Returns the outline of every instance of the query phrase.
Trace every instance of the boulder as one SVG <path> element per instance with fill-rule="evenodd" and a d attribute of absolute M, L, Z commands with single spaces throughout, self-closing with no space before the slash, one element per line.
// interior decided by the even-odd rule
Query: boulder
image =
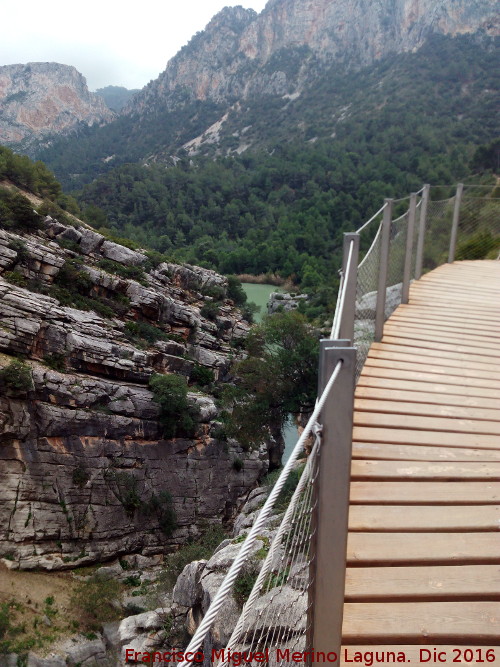
<path fill-rule="evenodd" d="M 140 253 L 108 240 L 105 240 L 100 247 L 100 252 L 104 257 L 128 266 L 137 266 L 146 262 L 147 258 L 144 254 Z"/>

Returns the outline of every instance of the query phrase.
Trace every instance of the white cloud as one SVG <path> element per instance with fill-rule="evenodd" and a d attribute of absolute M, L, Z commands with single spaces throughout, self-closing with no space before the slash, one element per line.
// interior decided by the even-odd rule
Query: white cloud
<path fill-rule="evenodd" d="M 128 88 L 140 88 L 164 70 L 169 59 L 197 32 L 203 29 L 213 16 L 225 6 L 241 5 L 261 12 L 267 0 L 175 0 L 143 0 L 133 3 L 116 0 L 87 0 L 83 3 L 70 3 L 66 0 L 25 0 L 25 2 L 9 2 L 8 8 L 3 8 L 3 27 L 0 45 L 0 65 L 33 62 L 57 62 L 74 66 L 86 77 L 91 90 L 108 85 L 122 85 Z"/>

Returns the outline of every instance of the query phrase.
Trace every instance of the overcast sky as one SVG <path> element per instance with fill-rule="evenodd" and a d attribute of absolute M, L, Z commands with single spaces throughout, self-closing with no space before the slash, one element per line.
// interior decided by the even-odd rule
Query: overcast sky
<path fill-rule="evenodd" d="M 86 0 L 77 3 L 66 0 L 9 0 L 2 8 L 2 36 L 0 42 L 0 65 L 33 62 L 57 62 L 74 66 L 86 77 L 90 91 L 109 85 L 120 85 L 129 88 L 141 88 L 165 69 L 168 60 L 197 32 L 203 29 L 213 16 L 224 7 L 242 5 L 260 12 L 266 4 L 266 0 L 137 0 L 133 3 L 121 0 Z"/>

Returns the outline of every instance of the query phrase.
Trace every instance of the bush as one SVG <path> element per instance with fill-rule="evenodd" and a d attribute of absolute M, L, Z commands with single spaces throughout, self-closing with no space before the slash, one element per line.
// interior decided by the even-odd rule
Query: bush
<path fill-rule="evenodd" d="M 214 372 L 210 369 L 203 366 L 199 364 L 195 364 L 191 372 L 190 381 L 202 387 L 208 386 L 214 382 L 215 378 Z"/>
<path fill-rule="evenodd" d="M 37 211 L 40 215 L 45 216 L 49 216 L 57 220 L 62 223 L 68 225 L 72 225 L 70 220 L 63 209 L 56 203 L 52 201 L 48 200 L 44 200 L 42 204 L 38 207 Z"/>
<path fill-rule="evenodd" d="M 17 270 L 7 271 L 1 276 L 7 281 L 14 285 L 25 288 L 27 286 L 28 282 L 27 278 Z"/>
<path fill-rule="evenodd" d="M 105 580 L 94 575 L 86 581 L 78 582 L 73 590 L 70 600 L 70 603 L 75 613 L 81 616 L 86 627 L 93 630 L 99 630 L 102 623 L 115 620 L 119 617 L 118 604 L 120 593 L 120 586 L 119 582 L 113 579 Z"/>
<path fill-rule="evenodd" d="M 145 506 L 145 510 L 147 515 L 155 514 L 157 516 L 160 529 L 167 537 L 170 537 L 174 531 L 177 525 L 176 515 L 172 505 L 172 497 L 168 491 L 161 491 L 159 495 L 153 494 L 151 498 Z"/>
<path fill-rule="evenodd" d="M 211 286 L 206 286 L 201 288 L 200 292 L 204 295 L 212 298 L 217 301 L 224 299 L 226 295 L 224 288 L 218 285 L 213 285 Z"/>
<path fill-rule="evenodd" d="M 142 284 L 147 284 L 145 278 L 147 277 L 142 266 L 127 266 L 113 260 L 105 259 L 98 260 L 97 266 L 109 273 L 128 279 L 136 280 L 138 282 Z"/>
<path fill-rule="evenodd" d="M 207 319 L 214 322 L 219 314 L 219 307 L 216 303 L 212 302 L 207 302 L 203 304 L 200 310 L 200 314 Z"/>
<path fill-rule="evenodd" d="M 0 371 L 0 379 L 7 388 L 17 392 L 25 392 L 29 391 L 33 388 L 32 371 L 29 365 L 19 360 L 13 360 L 11 363 Z"/>
<path fill-rule="evenodd" d="M 82 270 L 81 261 L 74 259 L 68 259 L 60 269 L 53 282 L 72 293 L 76 292 L 81 295 L 88 295 L 93 285 L 89 275 Z"/>
<path fill-rule="evenodd" d="M 25 261 L 29 257 L 29 253 L 28 248 L 26 243 L 20 239 L 12 239 L 8 244 L 8 248 L 15 251 L 17 255 L 16 261 L 19 263 Z"/>
<path fill-rule="evenodd" d="M 195 424 L 196 410 L 189 405 L 187 398 L 188 388 L 184 377 L 173 375 L 161 375 L 155 374 L 150 379 L 149 384 L 154 396 L 153 400 L 160 405 L 160 423 L 163 425 L 164 437 L 171 438 L 183 435 L 188 437 L 193 435 Z"/>
<path fill-rule="evenodd" d="M 253 572 L 241 572 L 236 579 L 233 586 L 233 593 L 234 597 L 239 604 L 243 606 L 250 594 L 257 579 L 257 574 Z"/>
<path fill-rule="evenodd" d="M 12 192 L 5 188 L 0 187 L 0 226 L 9 229 L 18 229 L 25 232 L 35 231 L 39 228 L 40 222 L 40 218 L 34 210 L 31 202 L 19 193 Z"/>
<path fill-rule="evenodd" d="M 240 306 L 246 303 L 247 299 L 247 295 L 243 288 L 240 280 L 235 276 L 228 276 L 227 297 L 234 301 L 235 305 Z"/>
<path fill-rule="evenodd" d="M 146 322 L 140 321 L 130 321 L 125 324 L 124 332 L 127 339 L 132 342 L 140 344 L 147 343 L 152 344 L 159 340 L 170 340 L 169 335 L 157 327 Z"/>
<path fill-rule="evenodd" d="M 86 467 L 80 464 L 73 471 L 72 478 L 73 484 L 82 488 L 86 485 L 90 478 L 90 474 Z"/>
<path fill-rule="evenodd" d="M 243 469 L 244 463 L 242 459 L 238 457 L 234 459 L 232 465 L 233 469 L 237 472 L 239 472 Z"/>
<path fill-rule="evenodd" d="M 60 372 L 66 372 L 66 359 L 65 355 L 61 354 L 51 354 L 44 356 L 44 361 L 47 366 L 53 370 Z"/>

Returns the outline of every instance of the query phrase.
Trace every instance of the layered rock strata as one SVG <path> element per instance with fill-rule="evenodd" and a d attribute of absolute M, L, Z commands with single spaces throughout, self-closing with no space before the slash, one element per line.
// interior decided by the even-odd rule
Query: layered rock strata
<path fill-rule="evenodd" d="M 181 374 L 189 381 L 195 367 L 209 368 L 218 382 L 228 377 L 229 368 L 249 328 L 228 298 L 219 304 L 218 316 L 209 320 L 201 314 L 203 304 L 213 299 L 203 294 L 209 288 L 225 289 L 226 279 L 207 269 L 163 263 L 151 269 L 146 255 L 110 241 L 84 226 L 77 229 L 46 217 L 40 232 L 26 236 L 0 230 L 0 367 L 6 368 L 16 356 L 24 358 L 32 370 L 33 388 L 25 390 L 0 386 L 0 555 L 10 567 L 54 569 L 104 560 L 120 554 L 138 552 L 148 555 L 162 552 L 186 540 L 212 521 L 230 521 L 236 508 L 268 466 L 267 451 L 244 452 L 235 441 L 225 439 L 213 397 L 192 387 L 187 395 L 190 405 L 198 408 L 194 436 L 163 439 L 158 407 L 147 384 L 152 373 Z M 109 317 L 63 305 L 50 293 L 58 274 L 69 261 L 86 276 L 90 298 L 121 303 L 121 314 Z M 162 339 L 152 343 L 130 335 L 126 322 L 149 324 L 162 333 Z M 140 282 L 101 268 L 103 259 L 124 267 L 142 267 Z M 162 520 L 173 510 L 177 529 L 162 531 Z"/>

